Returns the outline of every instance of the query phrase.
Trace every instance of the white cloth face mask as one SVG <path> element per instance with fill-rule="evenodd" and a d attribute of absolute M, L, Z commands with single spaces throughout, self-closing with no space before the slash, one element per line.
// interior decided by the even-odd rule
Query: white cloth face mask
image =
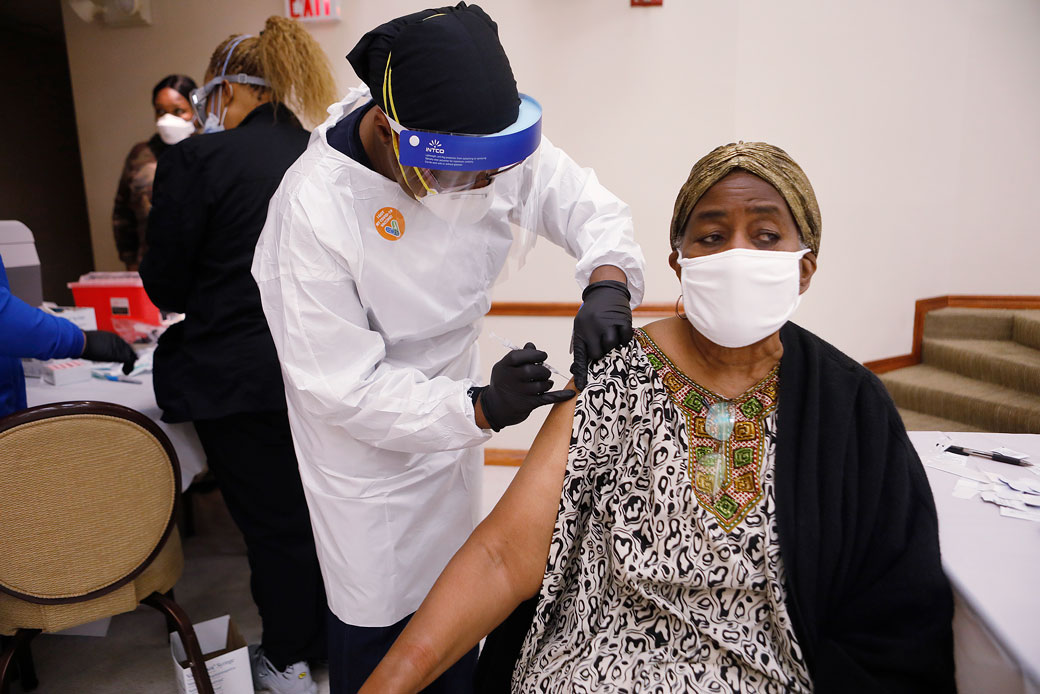
<path fill-rule="evenodd" d="M 420 199 L 420 203 L 432 213 L 442 220 L 453 225 L 469 225 L 474 224 L 482 219 L 490 209 L 494 201 L 495 195 L 494 188 L 495 182 L 478 189 L 446 193 L 430 194 Z"/>
<path fill-rule="evenodd" d="M 187 121 L 173 114 L 167 113 L 160 117 L 156 123 L 156 130 L 163 142 L 168 145 L 172 145 L 182 141 L 193 134 L 195 131 L 195 126 L 191 121 Z"/>
<path fill-rule="evenodd" d="M 800 260 L 810 249 L 790 252 L 749 249 L 733 249 L 706 256 L 677 260 L 681 270 L 681 282 L 685 316 L 697 331 L 716 344 L 730 348 L 743 347 L 762 340 L 780 329 L 794 313 L 800 302 Z"/>

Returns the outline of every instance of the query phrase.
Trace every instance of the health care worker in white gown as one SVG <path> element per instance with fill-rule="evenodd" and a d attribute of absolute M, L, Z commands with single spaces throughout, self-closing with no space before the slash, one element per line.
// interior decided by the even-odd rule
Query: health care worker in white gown
<path fill-rule="evenodd" d="M 642 299 L 644 259 L 633 237 L 629 208 L 541 135 L 541 108 L 533 99 L 519 94 L 494 23 L 478 6 L 462 4 L 398 18 L 367 33 L 347 58 L 367 86 L 358 87 L 329 109 L 330 117 L 314 131 L 308 149 L 289 170 L 273 198 L 252 268 L 281 362 L 291 426 L 331 610 L 329 657 L 333 692 L 357 689 L 473 528 L 480 497 L 481 446 L 495 430 L 522 421 L 535 407 L 573 397 L 574 391 L 552 391 L 543 353 L 531 345 L 508 353 L 492 370 L 489 386 L 481 387 L 476 340 L 491 302 L 489 293 L 515 245 L 528 245 L 536 232 L 577 258 L 576 276 L 584 302 L 575 321 L 573 371 L 581 388 L 588 363 L 631 338 L 631 309 Z M 354 627 L 393 627 L 366 657 Z M 340 672 L 336 627 L 347 627 L 344 645 L 351 672 Z"/>

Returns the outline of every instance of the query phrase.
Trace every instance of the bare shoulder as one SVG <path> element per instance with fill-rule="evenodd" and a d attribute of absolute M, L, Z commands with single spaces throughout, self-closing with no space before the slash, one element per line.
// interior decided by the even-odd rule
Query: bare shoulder
<path fill-rule="evenodd" d="M 670 317 L 650 322 L 641 328 L 648 335 L 650 339 L 667 352 L 669 347 L 683 339 L 684 335 L 685 323 L 684 319 L 676 317 Z"/>

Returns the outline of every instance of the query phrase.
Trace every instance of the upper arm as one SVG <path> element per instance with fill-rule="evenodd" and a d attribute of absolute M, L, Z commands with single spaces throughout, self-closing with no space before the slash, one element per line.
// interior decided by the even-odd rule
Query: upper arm
<path fill-rule="evenodd" d="M 590 168 L 580 166 L 564 152 L 543 138 L 535 171 L 535 186 L 539 193 L 538 232 L 566 250 L 577 259 L 575 276 L 579 286 L 586 286 L 593 271 L 601 265 L 614 265 L 626 274 L 632 297 L 633 308 L 642 300 L 644 259 L 641 249 L 635 240 L 631 211 L 627 205 L 599 182 L 595 172 Z"/>
<path fill-rule="evenodd" d="M 194 283 L 195 258 L 204 240 L 208 213 L 204 196 L 206 185 L 199 160 L 183 144 L 165 152 L 158 165 L 152 191 L 152 205 L 148 219 L 147 238 L 148 250 L 141 264 L 140 273 L 149 297 L 160 309 L 184 312 L 189 289 Z"/>
<path fill-rule="evenodd" d="M 508 562 L 517 587 L 527 596 L 535 595 L 541 583 L 557 517 L 567 464 L 577 396 L 553 407 L 512 482 L 498 503 L 476 532 L 490 540 L 494 551 Z M 573 381 L 567 387 L 573 389 Z"/>
<path fill-rule="evenodd" d="M 66 319 L 51 315 L 27 304 L 10 293 L 9 288 L 0 283 L 0 355 L 5 357 L 46 359 L 78 356 L 82 352 L 84 339 L 83 331 Z M 0 265 L 0 276 L 4 273 Z"/>

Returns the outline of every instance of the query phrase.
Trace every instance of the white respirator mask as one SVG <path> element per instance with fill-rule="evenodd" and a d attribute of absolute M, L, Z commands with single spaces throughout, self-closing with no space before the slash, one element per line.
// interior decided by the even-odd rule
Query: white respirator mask
<path fill-rule="evenodd" d="M 678 260 L 685 316 L 697 331 L 714 343 L 727 348 L 736 348 L 754 344 L 779 330 L 791 317 L 800 303 L 800 260 L 810 249 L 791 252 L 744 249 L 731 250 L 695 258 Z"/>
<path fill-rule="evenodd" d="M 495 181 L 481 188 L 469 190 L 429 194 L 419 200 L 422 205 L 441 220 L 452 225 L 469 225 L 474 224 L 481 220 L 491 208 L 495 198 Z"/>
<path fill-rule="evenodd" d="M 187 121 L 173 114 L 167 113 L 160 117 L 156 122 L 156 129 L 162 141 L 168 145 L 173 145 L 182 141 L 192 135 L 195 131 L 195 127 L 191 121 Z"/>

